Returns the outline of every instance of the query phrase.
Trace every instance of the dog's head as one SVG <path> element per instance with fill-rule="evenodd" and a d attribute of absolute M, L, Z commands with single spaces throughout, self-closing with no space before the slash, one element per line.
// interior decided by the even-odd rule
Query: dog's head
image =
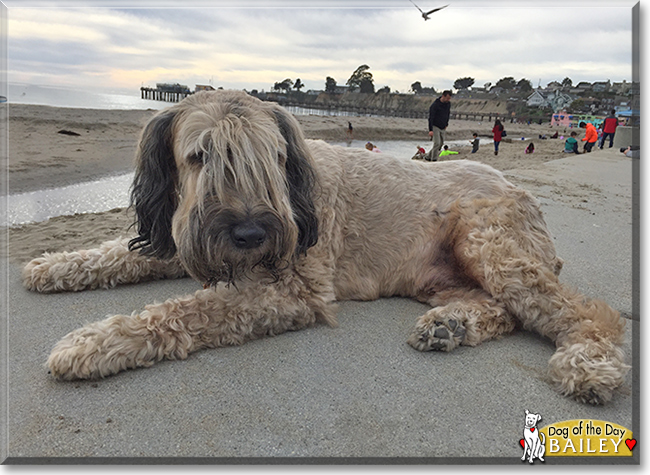
<path fill-rule="evenodd" d="M 540 414 L 531 413 L 527 410 L 525 410 L 525 427 L 529 428 L 533 427 L 537 426 L 536 425 L 542 418 Z"/>
<path fill-rule="evenodd" d="M 190 275 L 204 283 L 232 282 L 261 270 L 276 276 L 297 255 L 304 253 L 317 242 L 318 223 L 314 207 L 313 196 L 316 179 L 310 155 L 297 121 L 279 105 L 263 102 L 242 92 L 217 91 L 197 93 L 154 116 L 143 130 L 137 153 L 135 177 L 131 193 L 131 201 L 136 213 L 137 237 L 130 241 L 130 248 L 158 258 L 170 258 L 177 253 Z"/>

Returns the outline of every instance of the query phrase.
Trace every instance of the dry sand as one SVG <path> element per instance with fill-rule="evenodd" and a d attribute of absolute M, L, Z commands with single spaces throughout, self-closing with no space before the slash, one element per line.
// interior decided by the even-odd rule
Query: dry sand
<path fill-rule="evenodd" d="M 17 193 L 68 185 L 132 171 L 136 144 L 142 127 L 156 111 L 74 109 L 12 104 L 9 109 L 9 193 Z M 132 234 L 128 229 L 134 217 L 128 210 L 119 209 L 102 213 L 59 217 L 44 222 L 10 228 L 9 254 L 12 259 L 21 262 L 38 256 L 42 253 L 91 247 L 109 238 Z M 297 116 L 307 138 L 345 142 L 348 120 L 354 125 L 354 139 L 367 141 L 402 140 L 421 140 L 429 149 L 427 120 L 421 119 L 328 116 Z M 533 140 L 537 151 L 532 155 L 524 154 L 525 145 L 530 141 L 521 142 L 521 137 L 536 137 L 554 132 L 549 126 L 504 123 L 509 138 L 501 145 L 498 157 L 494 155 L 492 144 L 483 143 L 478 153 L 470 154 L 470 147 L 464 147 L 454 159 L 464 158 L 483 162 L 503 171 L 524 168 L 534 168 L 547 161 L 567 157 L 562 152 L 563 140 Z M 471 139 L 473 131 L 482 138 L 490 139 L 492 124 L 456 120 L 449 123 L 447 140 Z M 79 135 L 70 135 L 61 131 L 72 132 Z"/>

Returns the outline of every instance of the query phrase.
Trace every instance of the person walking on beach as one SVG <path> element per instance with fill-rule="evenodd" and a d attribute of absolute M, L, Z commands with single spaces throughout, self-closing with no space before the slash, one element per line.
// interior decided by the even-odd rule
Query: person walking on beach
<path fill-rule="evenodd" d="M 492 130 L 493 135 L 494 147 L 495 151 L 494 154 L 498 156 L 499 145 L 502 139 L 502 135 L 504 130 L 504 128 L 499 119 L 495 119 L 495 124 Z"/>
<path fill-rule="evenodd" d="M 613 148 L 613 142 L 617 126 L 618 126 L 618 120 L 615 115 L 615 111 L 613 109 L 609 116 L 604 120 L 603 125 L 603 133 L 602 138 L 600 144 L 600 149 L 603 149 L 605 141 L 609 136 L 609 148 Z"/>
<path fill-rule="evenodd" d="M 589 123 L 581 122 L 579 123 L 580 128 L 585 128 L 585 136 L 581 141 L 585 142 L 583 151 L 586 153 L 591 152 L 593 147 L 597 143 L 598 137 L 597 131 L 593 124 Z"/>
<path fill-rule="evenodd" d="M 348 125 L 347 134 L 348 138 L 351 139 L 353 138 L 353 127 L 351 123 L 351 122 L 348 121 Z"/>
<path fill-rule="evenodd" d="M 428 121 L 429 135 L 433 141 L 433 147 L 425 157 L 426 160 L 433 161 L 437 160 L 445 139 L 445 132 L 449 122 L 452 92 L 449 90 L 444 90 L 441 97 L 435 100 L 430 107 Z"/>

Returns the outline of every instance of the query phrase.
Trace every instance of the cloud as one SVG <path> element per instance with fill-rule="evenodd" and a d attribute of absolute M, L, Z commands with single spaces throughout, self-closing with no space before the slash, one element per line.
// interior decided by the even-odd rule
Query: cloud
<path fill-rule="evenodd" d="M 342 3 L 335 3 L 336 8 L 324 8 L 328 3 L 319 2 L 320 8 L 263 8 L 258 1 L 255 8 L 29 8 L 11 7 L 9 11 L 9 80 L 41 83 L 132 88 L 163 81 L 207 82 L 212 77 L 216 86 L 268 90 L 277 80 L 300 77 L 308 88 L 323 89 L 326 76 L 332 76 L 342 85 L 360 64 L 369 64 L 376 86 L 407 91 L 415 80 L 438 89 L 451 87 L 455 78 L 473 76 L 478 84 L 497 81 L 504 76 L 527 77 L 535 85 L 569 77 L 576 81 L 631 78 L 631 15 L 629 6 L 574 8 L 583 2 L 550 2 L 553 8 L 541 7 L 532 2 L 457 2 L 425 23 L 409 2 L 379 2 L 382 8 L 344 8 Z"/>

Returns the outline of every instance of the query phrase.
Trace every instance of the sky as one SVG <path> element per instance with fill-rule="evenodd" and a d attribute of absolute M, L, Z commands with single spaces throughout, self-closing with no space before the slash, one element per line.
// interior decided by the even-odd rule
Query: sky
<path fill-rule="evenodd" d="M 7 6 L 8 82 L 116 91 L 134 90 L 161 82 L 181 83 L 193 88 L 195 84 L 207 84 L 228 89 L 271 90 L 275 82 L 300 78 L 306 89 L 324 90 L 326 77 L 331 76 L 342 86 L 359 65 L 369 65 L 376 89 L 389 86 L 392 91 L 408 92 L 414 82 L 440 90 L 451 88 L 458 77 L 473 77 L 477 87 L 508 77 L 529 79 L 534 87 L 570 77 L 576 85 L 579 81 L 632 80 L 632 1 L 619 0 L 561 1 L 412 0 L 424 11 L 450 3 L 448 7 L 434 14 L 426 22 L 410 0 L 287 0 L 191 1 L 148 0 L 122 1 L 57 1 L 1 0 Z"/>

